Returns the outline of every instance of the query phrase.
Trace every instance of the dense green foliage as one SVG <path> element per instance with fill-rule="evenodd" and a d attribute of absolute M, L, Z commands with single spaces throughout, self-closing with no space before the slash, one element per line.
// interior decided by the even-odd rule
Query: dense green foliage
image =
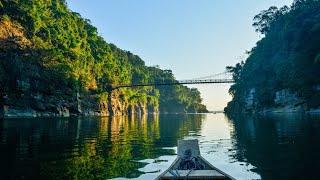
<path fill-rule="evenodd" d="M 1 22 L 0 41 L 1 45 L 0 54 L 0 94 L 9 94 L 12 104 L 16 105 L 17 99 L 30 96 L 29 100 L 36 94 L 43 94 L 52 96 L 59 99 L 74 99 L 76 92 L 91 94 L 99 94 L 99 98 L 105 100 L 108 95 L 107 91 L 110 87 L 122 84 L 141 83 L 161 81 L 176 81 L 170 70 L 162 70 L 157 67 L 147 67 L 139 57 L 127 51 L 122 50 L 113 45 L 106 42 L 98 33 L 96 28 L 91 25 L 89 20 L 83 18 L 77 13 L 70 11 L 67 7 L 65 0 L 0 0 L 0 14 Z M 145 103 L 157 107 L 160 99 L 160 109 L 176 110 L 185 111 L 206 111 L 206 107 L 202 105 L 199 92 L 195 89 L 190 89 L 181 85 L 169 87 L 149 87 L 129 89 L 121 89 L 121 98 L 130 104 Z M 21 102 L 21 105 L 26 105 L 31 102 Z"/>
<path fill-rule="evenodd" d="M 229 90 L 230 94 L 233 96 L 233 100 L 229 103 L 227 110 L 234 110 L 244 105 L 245 97 L 252 88 L 256 88 L 257 108 L 270 107 L 274 105 L 275 93 L 282 89 L 287 89 L 298 94 L 305 102 L 308 107 L 312 108 L 320 106 L 320 97 L 318 87 L 320 84 L 320 7 L 320 1 L 316 0 L 297 0 L 289 7 L 285 6 L 279 9 L 276 7 L 271 7 L 255 16 L 253 25 L 256 29 L 256 31 L 261 33 L 263 37 L 249 53 L 248 51 L 248 57 L 245 63 L 240 63 L 233 67 L 227 67 L 227 70 L 233 72 L 235 83 Z"/>

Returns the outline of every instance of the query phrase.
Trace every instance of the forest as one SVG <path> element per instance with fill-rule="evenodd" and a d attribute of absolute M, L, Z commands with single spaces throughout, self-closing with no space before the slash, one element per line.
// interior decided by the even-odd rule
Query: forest
<path fill-rule="evenodd" d="M 112 111 L 115 115 L 119 111 L 137 110 L 141 111 L 164 112 L 207 112 L 206 107 L 202 104 L 199 90 L 180 85 L 161 87 L 122 88 L 111 94 L 110 88 L 120 84 L 163 82 L 171 82 L 176 80 L 171 70 L 162 70 L 157 66 L 147 67 L 144 61 L 138 56 L 109 43 L 99 35 L 97 28 L 93 26 L 89 20 L 84 18 L 79 14 L 70 10 L 65 0 L 0 0 L 0 84 L 1 104 L 16 109 L 31 109 L 37 112 L 49 112 L 54 114 L 66 112 L 71 114 L 88 113 L 101 113 L 105 111 Z"/>
<path fill-rule="evenodd" d="M 306 111 L 320 107 L 320 10 L 320 1 L 316 0 L 295 0 L 290 7 L 286 6 L 279 8 L 273 6 L 255 16 L 253 20 L 253 26 L 257 32 L 261 34 L 262 37 L 251 50 L 247 52 L 248 57 L 245 61 L 232 66 L 227 67 L 227 71 L 232 72 L 236 83 L 232 85 L 229 91 L 233 98 L 225 110 L 228 112 L 234 112 L 250 110 L 251 111 L 260 111 L 264 109 L 281 105 L 281 99 L 292 98 L 290 102 L 283 100 L 283 106 L 287 106 L 291 103 L 293 107 L 300 107 Z"/>

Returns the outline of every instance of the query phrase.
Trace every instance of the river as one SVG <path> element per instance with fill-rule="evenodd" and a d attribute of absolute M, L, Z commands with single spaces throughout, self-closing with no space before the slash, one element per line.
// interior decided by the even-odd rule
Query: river
<path fill-rule="evenodd" d="M 0 179 L 122 179 L 126 178 L 153 179 L 170 165 L 175 158 L 176 144 L 178 139 L 198 138 L 200 142 L 201 153 L 210 163 L 238 179 L 317 179 L 318 174 L 312 174 L 320 168 L 320 115 L 285 114 L 271 115 L 260 117 L 244 116 L 230 119 L 223 114 L 189 114 L 187 115 L 152 115 L 140 117 L 119 117 L 105 118 L 91 117 L 57 118 L 11 119 L 0 120 Z"/>

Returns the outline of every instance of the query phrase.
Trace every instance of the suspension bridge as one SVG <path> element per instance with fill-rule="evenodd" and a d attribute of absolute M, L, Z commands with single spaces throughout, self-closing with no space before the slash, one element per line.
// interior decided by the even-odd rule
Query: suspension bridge
<path fill-rule="evenodd" d="M 230 83 L 234 83 L 234 81 L 232 77 L 232 73 L 228 72 L 222 72 L 224 73 L 213 74 L 213 75 L 197 78 L 192 79 L 188 80 L 184 80 L 164 81 L 160 81 L 148 83 L 144 83 L 128 84 L 123 84 L 117 85 L 112 87 L 112 91 L 113 90 L 121 88 L 139 87 L 148 86 L 163 86 L 180 85 L 185 84 L 183 85 L 190 84 L 217 84 Z"/>

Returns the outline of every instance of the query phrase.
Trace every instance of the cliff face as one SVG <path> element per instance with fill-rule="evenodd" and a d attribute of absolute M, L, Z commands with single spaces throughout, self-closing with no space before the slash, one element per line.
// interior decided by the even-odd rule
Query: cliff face
<path fill-rule="evenodd" d="M 271 103 L 267 106 L 259 102 L 257 95 L 254 88 L 250 88 L 249 93 L 244 94 L 242 98 L 245 101 L 231 101 L 225 109 L 226 113 L 290 113 L 297 112 L 302 113 L 300 112 L 309 113 L 320 113 L 320 106 L 319 102 L 316 102 L 320 96 L 320 89 L 309 99 L 299 95 L 298 93 L 288 89 L 283 89 L 275 92 L 274 97 Z"/>
<path fill-rule="evenodd" d="M 149 104 L 147 109 L 147 104 L 145 103 L 130 104 L 127 102 L 120 99 L 121 93 L 117 91 L 115 91 L 108 96 L 108 101 L 97 101 L 96 95 L 79 94 L 75 97 L 68 99 L 59 99 L 56 97 L 39 95 L 33 95 L 30 97 L 23 97 L 19 99 L 20 103 L 16 103 L 16 99 L 12 104 L 10 98 L 6 98 L 6 101 L 0 110 L 2 111 L 1 116 L 14 118 L 17 117 L 64 117 L 84 115 L 85 116 L 108 116 L 112 115 L 116 116 L 123 115 L 132 115 L 139 114 L 141 115 L 151 113 L 158 113 L 158 107 Z M 19 106 L 19 104 L 23 104 L 23 106 Z"/>
<path fill-rule="evenodd" d="M 272 105 L 268 106 L 265 106 L 261 104 L 259 104 L 258 98 L 255 92 L 255 88 L 251 88 L 245 96 L 244 94 L 244 102 L 242 106 L 240 105 L 229 110 L 236 112 L 240 112 L 245 113 L 245 112 L 254 113 L 282 113 L 303 112 L 316 112 L 320 110 L 320 106 L 318 107 L 316 106 L 312 108 L 308 105 L 308 101 L 303 97 L 299 96 L 297 92 L 294 92 L 288 89 L 283 89 L 275 92 L 274 97 L 272 100 Z M 228 107 L 227 109 L 226 107 L 227 111 L 229 111 Z"/>
<path fill-rule="evenodd" d="M 319 89 L 320 81 L 320 18 L 320 1 L 304 0 L 297 0 L 289 7 L 285 6 L 281 8 L 271 7 L 255 16 L 253 25 L 256 29 L 256 31 L 262 33 L 263 37 L 249 53 L 245 62 L 242 62 L 233 67 L 227 67 L 228 71 L 232 72 L 235 83 L 231 87 L 229 91 L 233 98 L 224 111 L 231 113 L 234 112 L 318 112 L 320 108 L 320 93 Z"/>

